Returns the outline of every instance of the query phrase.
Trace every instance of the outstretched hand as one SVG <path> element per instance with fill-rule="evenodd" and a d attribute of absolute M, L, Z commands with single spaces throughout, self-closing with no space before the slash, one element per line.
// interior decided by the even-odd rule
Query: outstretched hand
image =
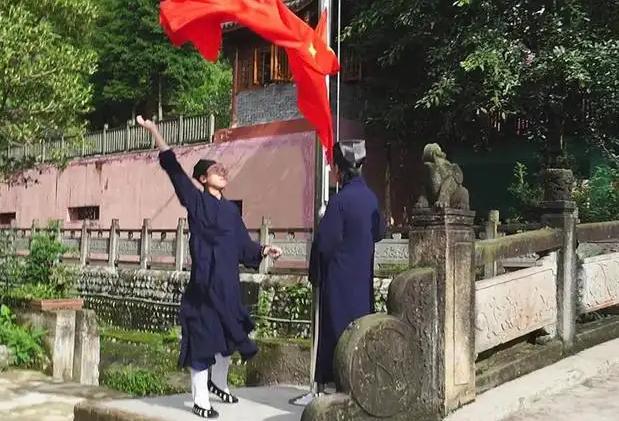
<path fill-rule="evenodd" d="M 274 246 L 266 246 L 263 251 L 263 254 L 265 257 L 268 256 L 275 260 L 279 258 L 283 253 L 282 249 L 278 247 Z"/>
<path fill-rule="evenodd" d="M 145 120 L 140 114 L 136 119 L 137 123 L 145 129 L 151 132 L 153 136 L 155 141 L 155 145 L 162 151 L 168 150 L 169 148 L 159 131 L 156 123 L 150 120 Z"/>
<path fill-rule="evenodd" d="M 146 120 L 140 115 L 138 115 L 136 119 L 137 123 L 144 128 L 152 132 L 154 132 L 158 131 L 157 125 L 151 120 Z"/>

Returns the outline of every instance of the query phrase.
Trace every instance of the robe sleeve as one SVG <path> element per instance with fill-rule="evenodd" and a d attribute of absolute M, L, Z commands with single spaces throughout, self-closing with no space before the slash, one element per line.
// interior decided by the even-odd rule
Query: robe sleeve
<path fill-rule="evenodd" d="M 373 213 L 372 220 L 372 233 L 374 242 L 378 242 L 384 239 L 386 231 L 386 226 L 385 221 L 378 209 Z"/>
<path fill-rule="evenodd" d="M 238 229 L 239 243 L 240 250 L 239 251 L 239 259 L 240 263 L 249 268 L 258 269 L 263 258 L 262 253 L 262 246 L 258 243 L 252 240 L 246 227 L 242 219 L 239 214 L 239 225 Z"/>
<path fill-rule="evenodd" d="M 201 203 L 202 192 L 197 188 L 189 177 L 182 168 L 177 160 L 176 156 L 172 150 L 160 152 L 159 157 L 161 167 L 166 171 L 172 183 L 178 198 L 182 206 L 186 208 L 189 214 L 196 215 Z"/>
<path fill-rule="evenodd" d="M 310 282 L 316 286 L 319 282 L 322 265 L 331 260 L 335 252 L 343 241 L 343 219 L 341 205 L 335 200 L 331 200 L 328 204 L 325 214 L 320 222 L 312 244 L 309 267 Z"/>

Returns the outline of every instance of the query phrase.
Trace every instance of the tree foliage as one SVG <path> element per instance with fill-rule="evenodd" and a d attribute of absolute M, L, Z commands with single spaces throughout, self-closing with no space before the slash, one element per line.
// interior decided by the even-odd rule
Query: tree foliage
<path fill-rule="evenodd" d="M 92 0 L 22 0 L 18 2 L 0 0 L 0 147 L 5 147 L 10 143 L 23 143 L 40 141 L 64 133 L 71 135 L 80 134 L 83 129 L 83 116 L 89 109 L 91 94 L 89 78 L 95 71 L 96 57 L 89 44 L 92 25 L 96 16 L 96 9 Z"/>
<path fill-rule="evenodd" d="M 559 149 L 565 135 L 586 137 L 612 154 L 617 152 L 619 101 L 619 2 L 615 0 L 524 0 L 518 1 L 490 0 L 402 0 L 384 1 L 364 0 L 358 3 L 352 22 L 346 29 L 345 36 L 365 56 L 378 63 L 368 84 L 374 107 L 369 111 L 368 120 L 388 129 L 397 137 L 402 135 L 483 143 L 503 133 L 519 118 L 527 123 L 519 128 L 530 138 Z"/>
<path fill-rule="evenodd" d="M 98 71 L 94 78 L 96 111 L 92 116 L 93 126 L 99 126 L 106 122 L 116 125 L 134 117 L 137 112 L 156 116 L 161 105 L 162 114 L 213 113 L 228 118 L 230 104 L 231 72 L 229 66 L 224 63 L 211 64 L 204 61 L 193 48 L 174 48 L 163 32 L 159 23 L 159 0 L 101 0 L 101 17 L 98 23 L 99 29 L 95 44 L 100 58 Z"/>

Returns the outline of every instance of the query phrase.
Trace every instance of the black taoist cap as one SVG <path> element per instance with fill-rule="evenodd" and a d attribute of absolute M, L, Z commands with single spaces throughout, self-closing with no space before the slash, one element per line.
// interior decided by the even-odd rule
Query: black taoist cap
<path fill-rule="evenodd" d="M 215 161 L 206 159 L 200 159 L 195 165 L 193 169 L 193 178 L 199 180 L 199 177 L 205 175 L 210 167 L 216 163 Z"/>
<path fill-rule="evenodd" d="M 346 141 L 341 141 L 336 144 L 334 149 L 334 159 L 337 166 L 343 169 L 348 168 L 360 168 L 364 163 L 366 159 L 366 155 L 365 140 L 344 140 Z"/>

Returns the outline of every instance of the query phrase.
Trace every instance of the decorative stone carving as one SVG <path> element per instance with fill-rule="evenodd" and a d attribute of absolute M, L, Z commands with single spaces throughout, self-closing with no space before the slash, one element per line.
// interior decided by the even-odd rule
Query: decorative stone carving
<path fill-rule="evenodd" d="M 579 302 L 580 304 L 579 313 L 586 313 L 598 310 L 619 304 L 619 253 L 608 254 L 584 259 L 582 266 L 578 274 L 578 278 Z"/>
<path fill-rule="evenodd" d="M 390 315 L 374 314 L 359 319 L 352 323 L 341 336 L 336 349 L 334 365 L 337 389 L 340 393 L 315 399 L 303 413 L 302 421 L 361 420 L 384 420 L 400 421 L 416 419 L 427 421 L 439 419 L 436 357 L 437 331 L 437 289 L 435 273 L 432 269 L 416 269 L 401 274 L 390 284 L 388 304 Z"/>
<path fill-rule="evenodd" d="M 343 334 L 337 346 L 335 355 L 336 375 L 339 388 L 342 392 L 350 394 L 355 401 L 367 414 L 379 418 L 392 417 L 404 411 L 411 406 L 419 392 L 420 385 L 416 380 L 417 367 L 410 343 L 412 333 L 409 326 L 397 318 L 381 314 L 374 314 L 354 321 Z"/>
<path fill-rule="evenodd" d="M 504 343 L 555 323 L 557 316 L 556 280 L 557 275 L 555 254 L 541 260 L 543 265 L 502 275 L 492 278 L 476 282 L 475 288 L 476 306 L 476 317 L 475 321 L 476 335 L 476 352 L 479 353 Z"/>
<path fill-rule="evenodd" d="M 384 240 L 376 244 L 375 249 L 375 258 L 377 262 L 402 262 L 404 263 L 409 261 L 409 244 L 408 240 Z"/>
<path fill-rule="evenodd" d="M 442 208 L 469 209 L 469 194 L 467 189 L 462 185 L 463 181 L 463 174 L 461 168 L 457 165 L 447 160 L 446 155 L 438 144 L 434 143 L 425 146 L 422 159 L 424 164 L 424 179 L 423 184 L 425 190 L 416 203 L 416 208 Z"/>
<path fill-rule="evenodd" d="M 572 186 L 574 182 L 574 179 L 572 171 L 568 169 L 559 169 L 553 168 L 544 170 L 544 202 L 571 201 L 571 196 Z"/>

